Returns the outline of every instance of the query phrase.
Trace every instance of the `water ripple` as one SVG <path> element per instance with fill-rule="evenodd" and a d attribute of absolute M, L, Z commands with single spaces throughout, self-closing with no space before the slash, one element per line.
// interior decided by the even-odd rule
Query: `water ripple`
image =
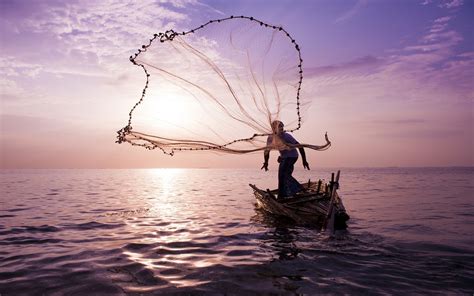
<path fill-rule="evenodd" d="M 468 198 L 473 188 L 471 182 L 473 170 L 424 170 L 395 168 L 391 169 L 343 169 L 341 194 L 352 217 L 348 230 L 331 237 L 316 227 L 301 227 L 289 220 L 276 217 L 255 209 L 255 200 L 247 185 L 248 175 L 255 175 L 255 182 L 271 189 L 276 179 L 276 173 L 260 174 L 244 170 L 110 170 L 22 171 L 1 175 L 2 209 L 0 213 L 0 295 L 77 295 L 172 294 L 187 295 L 228 294 L 232 295 L 395 294 L 471 294 L 474 289 L 474 248 L 472 201 Z M 330 175 L 330 170 L 315 172 L 295 172 L 302 180 L 315 177 L 311 174 Z"/>

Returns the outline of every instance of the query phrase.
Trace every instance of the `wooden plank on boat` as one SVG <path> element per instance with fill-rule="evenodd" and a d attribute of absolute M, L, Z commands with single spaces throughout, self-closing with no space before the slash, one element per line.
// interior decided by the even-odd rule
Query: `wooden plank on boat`
<path fill-rule="evenodd" d="M 250 187 L 254 190 L 258 192 L 263 193 L 264 191 L 260 189 L 253 184 L 249 184 Z"/>
<path fill-rule="evenodd" d="M 310 195 L 307 195 L 306 197 L 310 197 L 308 198 L 304 198 L 305 196 L 303 196 L 298 200 L 289 202 L 285 202 L 285 204 L 290 205 L 292 205 L 307 202 L 319 200 L 325 199 L 327 197 L 323 195 L 315 195 L 314 193 Z"/>

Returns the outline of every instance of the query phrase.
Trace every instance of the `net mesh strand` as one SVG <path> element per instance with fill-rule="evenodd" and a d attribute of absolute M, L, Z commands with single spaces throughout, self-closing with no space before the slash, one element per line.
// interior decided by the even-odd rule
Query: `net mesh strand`
<path fill-rule="evenodd" d="M 184 32 L 176 32 L 172 30 L 157 34 L 135 54 L 129 58 L 133 64 L 142 68 L 146 76 L 146 82 L 139 100 L 130 110 L 128 124 L 118 132 L 117 143 L 125 142 L 150 149 L 158 149 L 167 154 L 172 155 L 177 151 L 211 150 L 217 152 L 238 154 L 255 152 L 267 149 L 284 149 L 290 146 L 324 150 L 319 146 L 303 144 L 294 146 L 276 140 L 267 146 L 267 137 L 273 133 L 271 123 L 276 120 L 284 122 L 288 132 L 300 129 L 302 121 L 301 112 L 309 105 L 301 100 L 300 95 L 303 74 L 301 52 L 297 43 L 285 29 L 245 16 L 232 16 L 227 18 L 210 21 L 194 29 Z"/>

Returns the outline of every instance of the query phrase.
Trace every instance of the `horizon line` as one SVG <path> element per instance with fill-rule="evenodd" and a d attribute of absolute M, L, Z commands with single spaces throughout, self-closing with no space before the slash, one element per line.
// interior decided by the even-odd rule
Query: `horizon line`
<path fill-rule="evenodd" d="M 134 170 L 157 169 L 208 169 L 208 170 L 212 169 L 216 170 L 225 169 L 254 170 L 261 170 L 258 168 L 250 168 L 236 167 L 215 167 L 217 168 L 209 167 L 140 167 L 118 168 L 97 167 L 83 168 L 72 167 L 54 168 L 50 168 L 44 167 L 46 168 L 0 168 L 0 170 Z M 342 169 L 364 169 L 403 168 L 474 168 L 474 165 L 452 165 L 448 166 L 341 166 L 339 167 L 335 166 L 329 167 L 329 166 L 313 168 L 310 170 L 327 169 L 333 169 L 337 168 Z M 304 169 L 299 168 L 295 168 L 296 171 L 302 170 Z"/>

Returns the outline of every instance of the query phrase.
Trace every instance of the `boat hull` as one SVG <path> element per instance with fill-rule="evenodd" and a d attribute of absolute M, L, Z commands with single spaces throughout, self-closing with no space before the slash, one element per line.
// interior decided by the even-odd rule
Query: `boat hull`
<path fill-rule="evenodd" d="M 331 196 L 329 187 L 321 181 L 321 185 L 315 182 L 309 182 L 303 185 L 305 189 L 302 193 L 292 197 L 283 199 L 278 199 L 276 195 L 277 190 L 264 190 L 260 189 L 254 185 L 249 184 L 254 191 L 257 203 L 257 207 L 265 211 L 274 215 L 284 216 L 290 218 L 299 224 L 312 225 L 318 226 L 324 223 L 328 216 L 330 210 Z M 341 199 L 335 191 L 334 196 L 335 218 L 330 226 L 336 229 L 343 229 L 347 227 L 345 223 L 348 219 L 346 212 Z"/>

